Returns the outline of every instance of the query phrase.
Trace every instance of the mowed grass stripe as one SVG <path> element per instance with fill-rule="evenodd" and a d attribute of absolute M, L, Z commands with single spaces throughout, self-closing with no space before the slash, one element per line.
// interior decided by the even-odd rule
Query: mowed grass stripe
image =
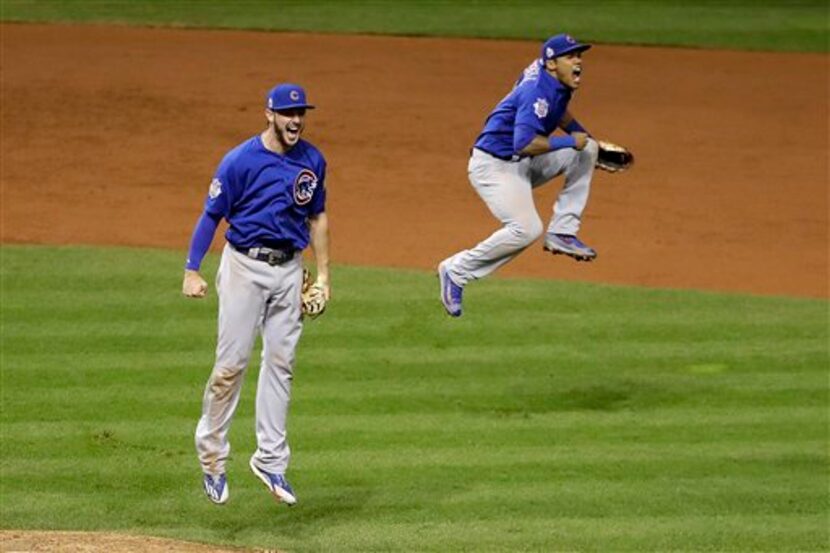
<path fill-rule="evenodd" d="M 133 0 L 129 2 L 68 2 L 57 0 L 4 0 L 1 18 L 10 21 L 106 22 L 120 24 L 372 34 L 529 39 L 541 40 L 557 32 L 568 32 L 584 40 L 612 43 L 672 45 L 791 51 L 827 51 L 826 3 L 815 0 L 757 2 L 753 0 L 699 0 L 693 3 L 665 0 L 657 2 L 650 0 L 594 0 L 589 3 L 558 2 L 553 10 L 535 0 L 489 0 L 485 3 L 460 0 L 414 0 L 343 2 L 314 1 L 298 2 L 276 2 L 264 0 L 247 0 L 241 4 L 220 1 L 172 2 L 161 0 Z"/>
<path fill-rule="evenodd" d="M 171 251 L 50 247 L 50 273 L 40 271 L 41 248 L 5 246 L 0 250 L 2 295 L 2 447 L 0 462 L 3 527 L 118 530 L 253 547 L 277 547 L 290 551 L 794 550 L 828 549 L 827 302 L 493 278 L 470 287 L 468 313 L 459 321 L 448 320 L 438 305 L 435 276 L 418 272 L 336 267 L 336 300 L 324 317 L 309 324 L 299 352 L 291 417 L 292 479 L 302 504 L 292 511 L 275 507 L 245 466 L 254 445 L 253 399 L 257 372 L 255 351 L 231 435 L 231 504 L 217 510 L 202 497 L 192 436 L 213 354 L 217 298 L 191 302 L 178 296 L 181 256 Z M 74 291 L 43 301 L 45 291 L 57 289 L 68 274 Z M 217 259 L 211 256 L 205 273 L 211 278 Z"/>
<path fill-rule="evenodd" d="M 482 434 L 497 424 L 501 430 L 508 430 L 528 445 L 547 440 L 546 433 L 559 432 L 557 443 L 593 443 L 599 437 L 612 443 L 629 441 L 637 435 L 639 444 L 646 440 L 650 443 L 668 442 L 691 443 L 706 441 L 712 429 L 717 429 L 720 434 L 729 433 L 733 438 L 753 440 L 758 436 L 779 435 L 820 437 L 823 427 L 809 424 L 824 415 L 824 406 L 812 407 L 790 407 L 743 409 L 737 413 L 732 408 L 710 409 L 703 412 L 696 408 L 676 408 L 662 410 L 659 418 L 623 411 L 605 414 L 564 412 L 542 415 L 501 417 L 496 421 L 489 415 L 465 416 L 463 429 L 446 428 L 446 416 L 441 414 L 417 415 L 347 415 L 338 417 L 307 415 L 295 417 L 295 433 L 315 449 L 340 448 L 342 443 L 352 440 L 347 431 L 360 437 L 364 447 L 385 447 L 389 444 L 412 444 L 438 437 L 441 444 L 468 443 L 470 437 L 481 439 Z M 104 432 L 116 436 L 128 434 L 131 441 L 139 447 L 141 436 L 149 437 L 149 431 L 158 430 L 156 421 L 110 421 L 102 433 L 100 424 L 72 421 L 24 421 L 4 423 L 7 431 L 26 437 L 17 443 L 35 442 L 45 437 L 58 441 L 92 440 Z M 178 439 L 178 432 L 171 428 L 171 434 L 156 433 L 153 438 L 161 437 L 165 442 Z M 408 433 L 402 434 L 395 429 L 405 420 Z M 193 422 L 187 417 L 183 417 L 182 423 Z"/>
<path fill-rule="evenodd" d="M 727 406 L 753 408 L 759 403 L 777 407 L 810 405 L 820 407 L 827 404 L 827 391 L 804 385 L 763 386 L 757 382 L 745 389 L 727 390 L 712 384 L 683 386 L 683 378 L 672 390 L 653 382 L 629 380 L 562 388 L 554 381 L 525 378 L 520 386 L 509 380 L 493 379 L 492 384 L 496 390 L 483 386 L 467 389 L 463 382 L 397 387 L 391 391 L 379 390 L 383 382 L 362 383 L 351 386 L 348 392 L 338 395 L 336 389 L 321 387 L 321 393 L 312 397 L 295 396 L 295 400 L 303 405 L 295 410 L 296 416 L 308 413 L 339 415 L 354 413 L 385 413 L 391 411 L 414 413 L 428 411 L 452 414 L 526 415 L 584 409 L 600 412 L 609 410 L 630 409 L 656 410 L 674 405 L 696 405 L 702 408 L 723 407 Z M 95 420 L 98 410 L 105 407 L 111 412 L 132 420 L 151 419 L 155 414 L 139 408 L 148 401 L 173 413 L 182 414 L 182 388 L 158 388 L 158 379 L 137 380 L 110 378 L 116 382 L 96 385 L 93 391 L 87 385 L 51 387 L 33 387 L 31 396 L 7 398 L 7 406 L 19 408 L 24 417 L 26 412 L 36 412 L 41 420 L 49 420 L 50 408 L 71 408 L 80 420 Z M 141 395 L 129 395 L 119 405 L 111 406 L 111 398 L 131 391 L 140 391 Z M 10 413 L 8 420 L 20 420 Z"/>
<path fill-rule="evenodd" d="M 826 437 L 822 428 L 806 424 L 808 417 L 785 421 L 711 424 L 693 420 L 683 423 L 676 416 L 673 423 L 646 430 L 620 425 L 609 427 L 590 425 L 566 428 L 545 425 L 477 424 L 466 417 L 463 429 L 411 430 L 404 434 L 397 430 L 355 428 L 349 432 L 331 431 L 309 424 L 301 417 L 297 417 L 294 426 L 296 447 L 302 447 L 309 462 L 325 462 L 334 457 L 357 459 L 370 451 L 378 463 L 395 464 L 400 458 L 415 455 L 417 464 L 434 462 L 433 452 L 441 449 L 440 458 L 455 462 L 455 456 L 466 462 L 478 462 L 478 458 L 464 459 L 465 451 L 485 452 L 489 447 L 496 451 L 484 461 L 492 463 L 496 456 L 512 455 L 527 460 L 537 458 L 533 452 L 552 448 L 556 450 L 542 453 L 552 459 L 599 455 L 600 461 L 631 458 L 702 458 L 726 455 L 766 455 L 793 445 L 787 453 L 812 457 L 819 453 Z M 86 443 L 86 449 L 76 451 L 76 455 L 95 455 L 106 450 L 106 446 L 143 450 L 153 455 L 162 452 L 166 454 L 190 453 L 187 428 L 193 422 L 183 417 L 179 420 L 180 432 L 167 434 L 153 433 L 149 424 L 138 424 L 135 431 L 122 421 L 102 427 L 89 424 L 46 424 L 42 431 L 32 422 L 7 426 L 7 431 L 21 435 L 4 453 L 7 460 L 32 458 L 34 454 L 43 459 L 59 458 L 65 448 Z M 521 443 L 520 449 L 504 444 L 502 432 L 510 431 L 512 443 Z M 407 423 L 401 419 L 387 422 L 391 428 L 399 428 Z M 46 452 L 37 449 L 48 438 L 53 447 Z M 718 432 L 720 442 L 716 445 L 711 443 L 711 432 Z M 812 420 L 822 415 L 818 409 L 810 413 Z M 240 419 L 242 427 L 252 425 L 252 420 Z"/>

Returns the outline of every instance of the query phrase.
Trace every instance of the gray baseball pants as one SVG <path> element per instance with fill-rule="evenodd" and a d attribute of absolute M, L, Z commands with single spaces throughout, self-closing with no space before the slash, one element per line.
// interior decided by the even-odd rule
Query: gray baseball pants
<path fill-rule="evenodd" d="M 196 449 L 204 472 L 216 475 L 223 473 L 230 450 L 228 433 L 239 399 L 245 372 L 257 334 L 262 334 L 263 341 L 261 364 L 256 396 L 256 428 L 257 448 L 252 461 L 261 469 L 274 473 L 285 473 L 291 453 L 287 441 L 286 425 L 296 348 L 302 332 L 301 310 L 302 262 L 300 255 L 282 265 L 272 266 L 265 262 L 249 258 L 226 244 L 216 279 L 216 288 L 219 300 L 218 333 L 215 364 L 204 392 L 202 412 L 195 434 Z"/>
<path fill-rule="evenodd" d="M 533 201 L 532 189 L 542 185 L 561 174 L 565 175 L 565 182 L 554 205 L 552 217 L 547 229 L 548 233 L 576 235 L 579 231 L 582 214 L 588 202 L 591 182 L 599 146 L 592 138 L 583 150 L 567 148 L 513 162 L 499 159 L 477 149 L 473 150 L 468 166 L 468 173 L 471 184 L 493 214 L 504 226 L 471 249 L 461 251 L 446 260 L 445 266 L 454 283 L 462 286 L 473 280 L 485 277 L 514 258 L 542 235 L 543 225 Z"/>

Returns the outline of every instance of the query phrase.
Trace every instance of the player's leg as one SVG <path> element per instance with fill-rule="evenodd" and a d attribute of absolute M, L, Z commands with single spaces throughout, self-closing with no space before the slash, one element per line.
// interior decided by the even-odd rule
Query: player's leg
<path fill-rule="evenodd" d="M 256 399 L 256 426 L 257 448 L 250 462 L 253 471 L 279 500 L 292 505 L 297 500 L 284 477 L 290 457 L 286 426 L 292 384 L 295 353 L 302 331 L 301 309 L 302 259 L 298 255 L 294 260 L 272 269 L 271 294 L 265 309 L 263 329 L 263 350 Z"/>
<path fill-rule="evenodd" d="M 552 217 L 547 229 L 545 247 L 550 250 L 559 251 L 580 259 L 593 259 L 597 253 L 575 238 L 580 229 L 582 216 L 588 202 L 593 174 L 598 151 L 597 143 L 593 139 L 589 139 L 584 150 L 565 149 L 538 156 L 531 160 L 531 173 L 534 187 L 542 185 L 560 174 L 564 174 L 565 181 L 554 205 Z"/>
<path fill-rule="evenodd" d="M 446 260 L 443 264 L 452 280 L 461 287 L 469 281 L 485 277 L 515 257 L 541 235 L 543 228 L 533 201 L 529 172 L 529 160 L 518 162 L 506 162 L 474 149 L 469 163 L 468 172 L 471 183 L 493 214 L 504 226 L 471 249 L 462 251 Z"/>
<path fill-rule="evenodd" d="M 205 474 L 219 475 L 225 472 L 225 463 L 230 450 L 227 434 L 238 402 L 243 379 L 265 304 L 266 294 L 257 281 L 255 264 L 264 265 L 261 261 L 252 260 L 226 246 L 218 269 L 216 286 L 219 302 L 218 333 L 215 364 L 205 389 L 201 416 L 195 434 L 196 449 Z"/>
<path fill-rule="evenodd" d="M 578 234 L 582 215 L 587 205 L 598 149 L 597 143 L 590 138 L 582 151 L 569 148 L 534 157 L 531 161 L 532 186 L 537 187 L 564 173 L 565 181 L 553 209 L 553 216 L 547 232 L 566 234 Z"/>

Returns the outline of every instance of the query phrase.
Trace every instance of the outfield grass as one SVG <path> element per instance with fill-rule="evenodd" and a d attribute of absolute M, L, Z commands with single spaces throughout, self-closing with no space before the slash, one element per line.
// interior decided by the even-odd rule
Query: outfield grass
<path fill-rule="evenodd" d="M 238 2 L 215 0 L 186 1 L 154 0 L 83 0 L 68 2 L 64 0 L 3 0 L 0 16 L 7 21 L 101 22 L 146 25 L 351 33 L 376 33 L 397 35 L 542 39 L 556 32 L 567 31 L 584 40 L 608 43 L 692 46 L 759 50 L 828 52 L 828 14 L 826 1 L 697 0 L 693 2 L 674 0 L 594 0 L 585 2 L 495 1 L 436 0 L 354 1 L 312 1 L 296 2 L 253 0 Z"/>
<path fill-rule="evenodd" d="M 203 498 L 192 438 L 214 345 L 216 298 L 196 302 L 179 296 L 182 253 L 147 250 L 5 246 L 0 251 L 2 286 L 2 451 L 0 465 L 3 528 L 114 530 L 244 546 L 277 547 L 289 551 L 704 551 L 828 551 L 828 305 L 827 301 L 655 290 L 531 280 L 490 279 L 468 287 L 466 316 L 452 321 L 440 309 L 435 276 L 422 272 L 336 267 L 335 300 L 326 316 L 308 324 L 299 354 L 290 424 L 294 456 L 289 474 L 302 503 L 292 510 L 276 505 L 245 466 L 254 446 L 253 408 L 256 374 L 249 374 L 231 436 L 230 504 L 218 508 Z M 205 272 L 212 276 L 218 259 L 211 255 Z"/>

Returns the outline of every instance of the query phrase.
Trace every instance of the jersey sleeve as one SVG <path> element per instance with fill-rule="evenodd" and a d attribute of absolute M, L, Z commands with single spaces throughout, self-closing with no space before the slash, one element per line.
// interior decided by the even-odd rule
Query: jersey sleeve
<path fill-rule="evenodd" d="M 533 127 L 526 125 L 518 125 L 514 127 L 513 140 L 513 149 L 515 154 L 517 154 L 523 150 L 538 134 Z"/>
<path fill-rule="evenodd" d="M 210 184 L 209 190 L 204 209 L 205 213 L 216 216 L 228 217 L 230 209 L 233 204 L 234 188 L 236 184 L 233 168 L 232 158 L 226 156 L 219 165 Z"/>
<path fill-rule="evenodd" d="M 517 153 L 527 146 L 535 135 L 547 136 L 549 134 L 546 129 L 544 120 L 548 113 L 549 100 L 539 93 L 535 87 L 527 86 L 519 88 L 516 92 L 517 109 L 513 134 L 513 142 L 514 152 Z"/>
<path fill-rule="evenodd" d="M 317 169 L 318 184 L 309 208 L 309 213 L 311 216 L 316 215 L 325 211 L 326 193 L 325 178 L 326 180 L 326 162 L 322 158 Z"/>

